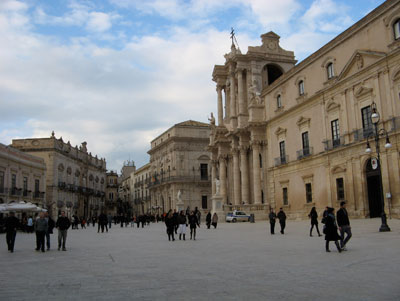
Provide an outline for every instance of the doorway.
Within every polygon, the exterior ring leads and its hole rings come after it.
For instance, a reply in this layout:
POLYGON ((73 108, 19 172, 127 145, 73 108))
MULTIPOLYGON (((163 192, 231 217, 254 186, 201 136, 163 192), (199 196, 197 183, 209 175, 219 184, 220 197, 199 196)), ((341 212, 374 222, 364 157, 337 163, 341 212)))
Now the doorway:
POLYGON ((368 200, 369 206, 370 218, 380 217, 382 212, 382 193, 381 180, 380 165, 374 171, 371 164, 371 159, 369 159, 366 166, 366 174, 368 194, 368 200))

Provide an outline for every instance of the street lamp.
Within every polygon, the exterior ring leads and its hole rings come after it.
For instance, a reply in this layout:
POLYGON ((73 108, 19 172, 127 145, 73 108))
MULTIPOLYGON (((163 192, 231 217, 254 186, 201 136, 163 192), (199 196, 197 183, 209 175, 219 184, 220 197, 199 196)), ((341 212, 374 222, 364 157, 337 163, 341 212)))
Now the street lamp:
POLYGON ((380 120, 380 116, 377 110, 375 102, 372 102, 371 107, 371 120, 374 125, 374 132, 370 133, 367 137, 367 146, 365 152, 369 154, 372 152, 369 141, 370 136, 374 135, 375 140, 378 165, 377 168, 379 168, 380 193, 381 195, 381 215, 382 223, 379 230, 381 232, 387 232, 391 230, 387 224, 387 220, 384 208, 384 197, 383 193, 382 174, 380 155, 379 138, 386 136, 386 142, 384 147, 388 150, 392 146, 389 140, 388 134, 386 130, 382 128, 382 129, 378 130, 378 124, 380 120))

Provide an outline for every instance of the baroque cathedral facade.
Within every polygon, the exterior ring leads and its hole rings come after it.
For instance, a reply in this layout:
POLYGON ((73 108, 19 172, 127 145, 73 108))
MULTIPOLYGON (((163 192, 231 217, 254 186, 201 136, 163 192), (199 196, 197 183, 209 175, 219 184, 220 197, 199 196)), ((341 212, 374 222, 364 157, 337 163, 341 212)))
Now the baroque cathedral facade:
POLYGON ((262 34, 262 46, 250 47, 245 55, 232 43, 231 50, 225 57, 225 65, 215 65, 213 72, 217 93, 217 120, 212 119, 209 149, 211 154, 212 195, 220 197, 225 210, 242 209, 258 214, 282 207, 291 218, 305 218, 314 205, 320 212, 327 206, 338 208, 340 202, 346 200, 349 213, 353 216, 364 217, 378 217, 384 209, 389 215, 400 216, 400 168, 399 164, 400 128, 400 1, 388 0, 359 21, 301 62, 296 65, 294 53, 281 48, 278 35, 272 32, 262 34))

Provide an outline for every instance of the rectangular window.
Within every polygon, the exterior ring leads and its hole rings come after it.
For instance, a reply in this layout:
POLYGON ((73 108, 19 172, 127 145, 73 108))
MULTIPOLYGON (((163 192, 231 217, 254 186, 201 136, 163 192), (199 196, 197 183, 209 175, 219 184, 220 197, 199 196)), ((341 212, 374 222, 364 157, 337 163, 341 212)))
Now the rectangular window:
POLYGON ((287 206, 288 204, 288 188, 286 187, 285 186, 282 190, 283 205, 287 206))
POLYGON ((16 174, 12 174, 11 182, 11 186, 12 190, 15 190, 16 186, 16 174))
POLYGON ((395 40, 396 40, 400 39, 400 20, 397 20, 393 26, 394 32, 394 36, 395 40))
POLYGON ((306 183, 305 187, 306 189, 306 202, 308 203, 312 203, 312 187, 311 183, 306 183))
POLYGON ((111 191, 109 194, 109 199, 112 200, 113 200, 113 194, 111 191))
POLYGON ((2 171, 0 171, 0 193, 3 193, 4 191, 4 172, 2 171))
POLYGON ((282 95, 278 95, 277 98, 277 107, 278 109, 282 107, 281 96, 282 95))
POLYGON ((300 81, 298 85, 299 87, 299 94, 300 96, 304 95, 304 82, 302 81, 300 81))
POLYGON ((281 163, 286 163, 286 159, 285 146, 285 141, 281 141, 279 144, 280 152, 280 157, 281 163))
POLYGON ((200 170, 201 176, 201 180, 208 180, 208 164, 200 164, 200 170))
POLYGON ((339 124, 339 120, 337 119, 332 121, 331 120, 331 125, 332 139, 333 145, 334 147, 340 145, 340 137, 339 124))
POLYGON ((337 199, 340 200, 344 200, 345 197, 344 192, 344 183, 343 178, 338 178, 336 179, 337 195, 337 199))
POLYGON ((39 179, 35 179, 35 184, 34 193, 34 197, 39 197, 40 189, 39 190, 40 186, 40 181, 39 179))
POLYGON ((366 130, 372 129, 371 109, 371 106, 368 106, 361 109, 362 117, 362 121, 363 129, 366 130))
POLYGON ((202 197, 202 209, 207 209, 207 197, 208 196, 204 195, 202 197))
POLYGON ((329 63, 327 67, 328 79, 330 79, 334 77, 334 74, 333 63, 329 63))
POLYGON ((27 196, 28 192, 28 179, 27 177, 23 177, 23 196, 27 196))
POLYGON ((302 139, 303 151, 303 155, 306 156, 310 154, 309 143, 309 139, 308 132, 304 132, 303 134, 302 132, 302 139))

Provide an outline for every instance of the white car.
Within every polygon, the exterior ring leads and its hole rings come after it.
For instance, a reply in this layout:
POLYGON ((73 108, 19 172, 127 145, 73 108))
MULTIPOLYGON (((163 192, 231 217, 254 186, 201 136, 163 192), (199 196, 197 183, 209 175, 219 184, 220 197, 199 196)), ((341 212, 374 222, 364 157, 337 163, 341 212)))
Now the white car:
POLYGON ((240 211, 236 210, 231 213, 228 213, 226 217, 226 222, 230 222, 235 223, 239 221, 244 222, 250 221, 250 215, 246 214, 244 211, 240 211))

